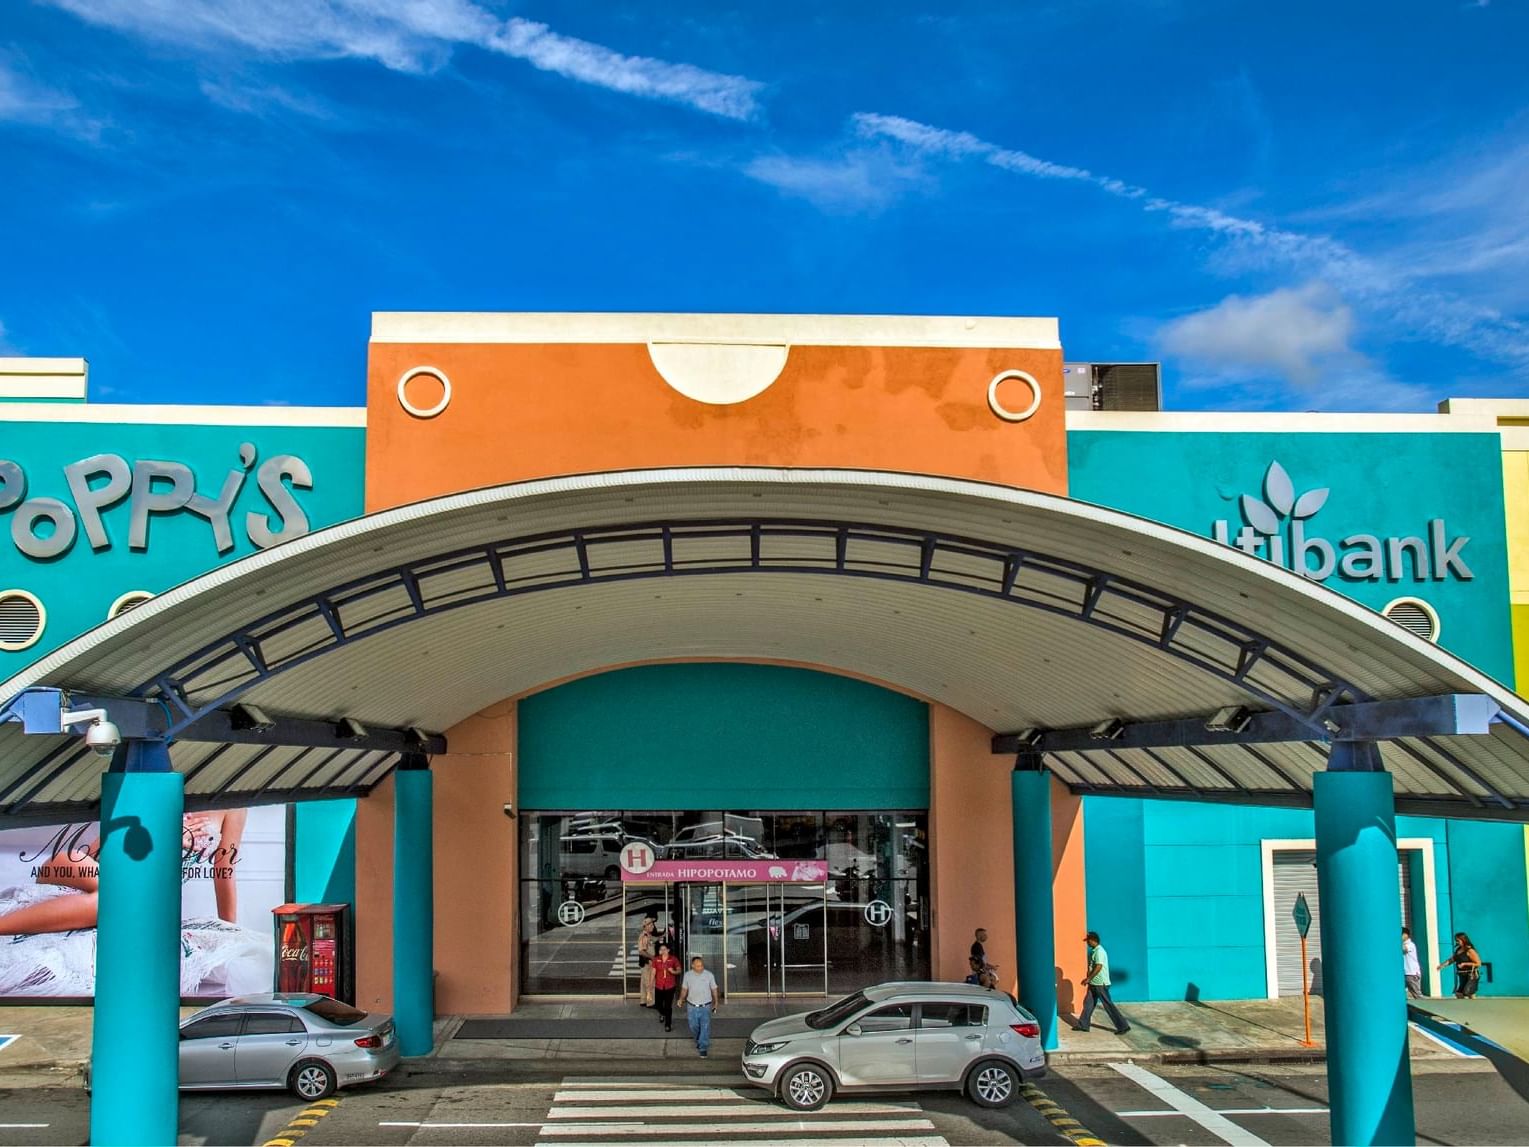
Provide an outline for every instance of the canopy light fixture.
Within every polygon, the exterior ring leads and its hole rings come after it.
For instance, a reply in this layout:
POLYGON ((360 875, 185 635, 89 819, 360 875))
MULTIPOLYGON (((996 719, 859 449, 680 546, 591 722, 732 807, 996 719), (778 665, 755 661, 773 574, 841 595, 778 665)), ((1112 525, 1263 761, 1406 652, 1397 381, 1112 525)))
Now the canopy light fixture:
POLYGON ((1019 744, 1031 749, 1038 745, 1044 736, 1044 731, 1035 727, 1028 727, 1015 734, 1015 739, 1019 744))
POLYGON ((1205 723, 1205 729, 1210 732, 1231 733, 1240 733, 1246 729, 1253 719, 1253 714, 1249 709, 1239 706, 1228 706, 1217 710, 1205 723))
POLYGON ((365 739, 368 734, 365 726, 354 718, 344 717, 337 722, 335 728, 335 734, 338 738, 356 741, 365 739))
POLYGON ((1124 732, 1125 725, 1119 718, 1111 718, 1093 726, 1089 731, 1089 736, 1096 740, 1110 741, 1118 739, 1124 732))
POLYGON ((241 702, 233 707, 230 713, 230 728, 237 731, 267 732, 275 726, 275 721, 266 712, 255 705, 241 702))
POLYGON ((423 750, 429 743, 430 739, 429 735, 416 726, 410 726, 405 730, 404 735, 405 742, 414 750, 423 750))

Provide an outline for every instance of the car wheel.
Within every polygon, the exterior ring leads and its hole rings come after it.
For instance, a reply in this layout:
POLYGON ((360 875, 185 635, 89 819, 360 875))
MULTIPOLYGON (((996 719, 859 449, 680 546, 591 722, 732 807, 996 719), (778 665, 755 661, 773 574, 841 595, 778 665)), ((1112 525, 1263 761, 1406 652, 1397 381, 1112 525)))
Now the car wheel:
POLYGON ((289 1088, 301 1099, 310 1102, 328 1097, 335 1091, 337 1081, 333 1069, 321 1061, 309 1060, 299 1064, 293 1071, 289 1079, 289 1088))
POLYGON ((621 871, 618 866, 612 865, 605 868, 604 879, 609 882, 614 882, 620 880, 621 871))
POLYGON ((999 1061, 987 1061, 978 1065, 969 1076, 967 1090, 971 1099, 980 1106, 988 1108, 1001 1108, 1012 1102, 1017 1095, 1020 1083, 1018 1074, 1014 1068, 999 1061))
POLYGON ((826 1104, 833 1094, 833 1081, 826 1070, 814 1064, 802 1064, 789 1069, 783 1076, 780 1083, 780 1097, 787 1106, 798 1111, 816 1111, 826 1104))

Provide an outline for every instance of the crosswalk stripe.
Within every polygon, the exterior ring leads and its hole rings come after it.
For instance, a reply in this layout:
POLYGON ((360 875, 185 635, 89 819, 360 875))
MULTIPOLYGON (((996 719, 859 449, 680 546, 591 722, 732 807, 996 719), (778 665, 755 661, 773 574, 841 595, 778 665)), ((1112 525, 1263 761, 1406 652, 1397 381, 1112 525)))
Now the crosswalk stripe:
MULTIPOLYGON (((615 1087, 634 1089, 670 1089, 675 1087, 674 1083, 668 1080, 654 1081, 651 1077, 582 1077, 576 1080, 564 1079, 559 1086, 566 1090, 604 1089, 615 1087)), ((690 1079, 701 1085, 734 1085, 740 1077, 737 1073, 725 1074, 715 1073, 708 1075, 689 1075, 690 1079)))
POLYGON ((762 1098, 766 1094, 762 1091, 747 1093, 735 1088, 719 1087, 696 1087, 690 1088, 658 1087, 647 1089, 623 1087, 614 1087, 608 1090, 584 1089, 560 1090, 554 1094, 553 1102, 585 1102, 640 1101, 666 1099, 677 1099, 707 1101, 722 1099, 762 1098))
MULTIPOLYGON (((784 1131, 846 1132, 853 1131, 934 1131, 931 1120, 925 1119, 839 1119, 791 1120, 760 1122, 729 1122, 729 1129, 741 1133, 779 1134, 784 1131)), ((710 1132, 713 1128, 701 1123, 570 1123, 545 1125, 542 1131, 543 1136, 569 1137, 580 1136, 593 1132, 616 1137, 669 1136, 710 1132)))
MULTIPOLYGON (((548 1119, 593 1119, 608 1120, 614 1117, 639 1117, 651 1115, 675 1117, 694 1116, 712 1118, 719 1116, 789 1116, 796 1114, 789 1109, 770 1105, 762 1099, 760 1101, 740 1103, 708 1103, 704 1109, 694 1110, 675 1104, 634 1105, 608 1104, 593 1107, 573 1106, 552 1107, 548 1119)), ((835 1103, 832 1111, 856 1114, 888 1114, 917 1112, 922 1109, 915 1103, 885 1103, 848 1101, 835 1103)))

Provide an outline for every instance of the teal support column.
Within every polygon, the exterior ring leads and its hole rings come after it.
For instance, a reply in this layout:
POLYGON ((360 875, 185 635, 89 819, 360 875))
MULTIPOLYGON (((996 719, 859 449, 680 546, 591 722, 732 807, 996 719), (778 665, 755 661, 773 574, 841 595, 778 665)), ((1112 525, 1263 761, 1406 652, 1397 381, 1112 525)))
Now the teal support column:
POLYGON ((1345 1145, 1414 1144, 1415 1134, 1405 995, 1393 974, 1401 927, 1392 777, 1382 769, 1378 751, 1372 743, 1334 742, 1327 771, 1314 776, 1315 827, 1322 950, 1331 1140, 1345 1145))
POLYGON ((1054 1050, 1058 1047, 1057 1034, 1058 1014, 1056 990, 1050 773, 1040 765, 1038 754, 1022 754, 1012 776, 1012 811, 1017 969, 1019 1002, 1039 1021, 1044 1049, 1054 1050))
POLYGON ((402 1056, 428 1055, 433 1046, 433 807, 432 776, 423 756, 410 755, 395 773, 394 887, 393 892, 393 960, 394 1014, 402 1056))
POLYGON ((96 944, 96 974, 91 1061, 90 1142, 99 1145, 174 1144, 178 1131, 178 1080, 183 824, 183 778, 171 769, 167 745, 161 741, 131 741, 118 749, 102 785, 96 944))

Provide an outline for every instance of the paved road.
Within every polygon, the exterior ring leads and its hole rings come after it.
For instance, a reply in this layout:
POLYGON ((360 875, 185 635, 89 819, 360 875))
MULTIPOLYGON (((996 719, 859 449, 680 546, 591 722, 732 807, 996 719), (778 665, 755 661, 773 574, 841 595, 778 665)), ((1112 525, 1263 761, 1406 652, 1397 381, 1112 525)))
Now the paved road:
MULTIPOLYGON (((304 1134, 293 1147, 345 1145, 547 1144, 551 1145, 701 1143, 808 1145, 827 1142, 939 1147, 943 1144, 1068 1144, 1038 1110, 1022 1102, 1000 1112, 983 1111, 956 1095, 885 1096, 836 1102, 820 1113, 798 1117, 747 1088, 720 1063, 705 1065, 706 1073, 679 1074, 672 1059, 617 1072, 611 1063, 522 1063, 485 1072, 416 1073, 347 1093, 323 1115, 278 1093, 185 1095, 182 1106, 182 1144, 264 1144, 297 1119, 304 1134)), ((1299 1144, 1327 1142, 1326 1084, 1320 1065, 1191 1067, 1127 1066, 1060 1068, 1043 1085, 1045 1093, 1110 1144, 1299 1144)), ((1445 1063, 1420 1069, 1415 1078, 1420 1142, 1427 1144, 1523 1144, 1529 1106, 1495 1074, 1445 1063)), ((0 1092, 0 1144, 83 1144, 87 1127, 85 1096, 75 1089, 36 1088, 0 1092)))

